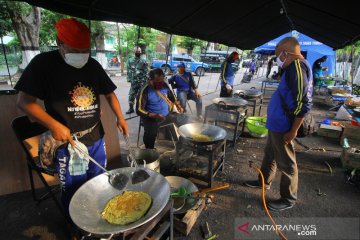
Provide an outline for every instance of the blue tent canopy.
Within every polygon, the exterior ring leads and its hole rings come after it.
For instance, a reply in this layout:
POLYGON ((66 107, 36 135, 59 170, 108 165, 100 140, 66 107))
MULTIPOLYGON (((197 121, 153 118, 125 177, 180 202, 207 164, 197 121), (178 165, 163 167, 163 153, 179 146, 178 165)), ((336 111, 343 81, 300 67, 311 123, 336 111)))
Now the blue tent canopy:
POLYGON ((325 55, 328 57, 326 62, 321 65, 328 67, 328 71, 324 71, 324 75, 330 74, 334 74, 335 65, 336 53, 332 48, 318 41, 313 39, 306 35, 293 30, 292 32, 287 33, 280 36, 256 48, 253 52, 268 55, 275 55, 275 48, 278 42, 282 39, 286 37, 292 36, 298 39, 302 52, 306 52, 306 57, 311 66, 312 66, 315 61, 319 58, 325 55))

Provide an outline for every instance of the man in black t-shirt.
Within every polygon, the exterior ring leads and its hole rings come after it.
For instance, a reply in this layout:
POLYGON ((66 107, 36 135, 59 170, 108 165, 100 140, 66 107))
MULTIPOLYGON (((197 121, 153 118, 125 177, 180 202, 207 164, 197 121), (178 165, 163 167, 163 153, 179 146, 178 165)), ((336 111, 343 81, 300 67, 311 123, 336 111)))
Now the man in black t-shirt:
POLYGON ((122 115, 120 104, 114 92, 116 87, 97 61, 89 57, 90 47, 90 31, 84 24, 74 19, 62 19, 55 24, 57 31, 57 42, 59 50, 38 54, 27 66, 15 88, 20 91, 18 98, 18 107, 22 110, 32 119, 40 123, 49 129, 54 139, 65 143, 55 151, 55 162, 62 187, 62 199, 66 213, 68 211, 69 203, 73 194, 86 181, 103 171, 90 161, 87 172, 83 174, 75 174, 70 171, 69 161, 70 157, 68 143, 74 146, 73 135, 77 136, 78 140, 86 146, 90 155, 105 168, 106 162, 104 135, 104 130, 100 120, 100 94, 104 95, 117 118, 117 125, 121 133, 128 135, 128 126, 122 115), (43 100, 46 111, 37 103, 37 99, 43 100))

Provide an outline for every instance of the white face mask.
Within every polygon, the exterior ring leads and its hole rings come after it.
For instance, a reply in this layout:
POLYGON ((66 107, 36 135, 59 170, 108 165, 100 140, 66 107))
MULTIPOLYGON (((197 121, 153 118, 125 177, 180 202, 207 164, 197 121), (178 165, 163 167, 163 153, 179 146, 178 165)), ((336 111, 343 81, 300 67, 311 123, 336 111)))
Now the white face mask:
POLYGON ((281 56, 283 52, 280 53, 280 54, 276 59, 277 64, 282 68, 284 63, 285 62, 287 57, 286 57, 284 61, 281 61, 280 56, 281 56))
POLYGON ((74 67, 79 69, 83 67, 88 61, 90 53, 66 53, 64 59, 67 64, 74 67))
POLYGON ((294 55, 297 56, 301 56, 301 54, 297 54, 290 52, 286 52, 285 50, 285 57, 284 61, 281 61, 280 56, 281 56, 283 52, 280 53, 280 54, 276 59, 277 64, 282 68, 283 68, 283 66, 287 59, 288 54, 294 55))

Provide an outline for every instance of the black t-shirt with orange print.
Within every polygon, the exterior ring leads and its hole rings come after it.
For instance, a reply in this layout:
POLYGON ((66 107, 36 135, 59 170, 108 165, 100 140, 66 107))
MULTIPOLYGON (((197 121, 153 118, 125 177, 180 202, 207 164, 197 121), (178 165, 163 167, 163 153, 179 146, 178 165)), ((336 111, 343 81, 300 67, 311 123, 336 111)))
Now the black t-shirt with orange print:
POLYGON ((108 94, 114 91, 116 87, 98 62, 91 58, 83 68, 79 69, 73 67, 65 63, 58 50, 39 54, 32 60, 24 71, 15 88, 16 89, 43 100, 47 113, 55 119, 69 128, 72 133, 82 131, 90 128, 97 124, 94 130, 90 133, 85 135, 80 141, 87 145, 90 145, 105 135, 100 120, 100 103, 99 94, 108 94))

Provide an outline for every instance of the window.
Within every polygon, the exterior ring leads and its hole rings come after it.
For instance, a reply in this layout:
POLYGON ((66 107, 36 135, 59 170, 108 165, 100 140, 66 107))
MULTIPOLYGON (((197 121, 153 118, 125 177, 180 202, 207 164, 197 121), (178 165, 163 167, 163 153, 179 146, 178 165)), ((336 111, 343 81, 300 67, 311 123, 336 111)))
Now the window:
POLYGON ((115 39, 111 37, 110 38, 106 38, 105 41, 106 44, 113 45, 115 43, 115 39))

